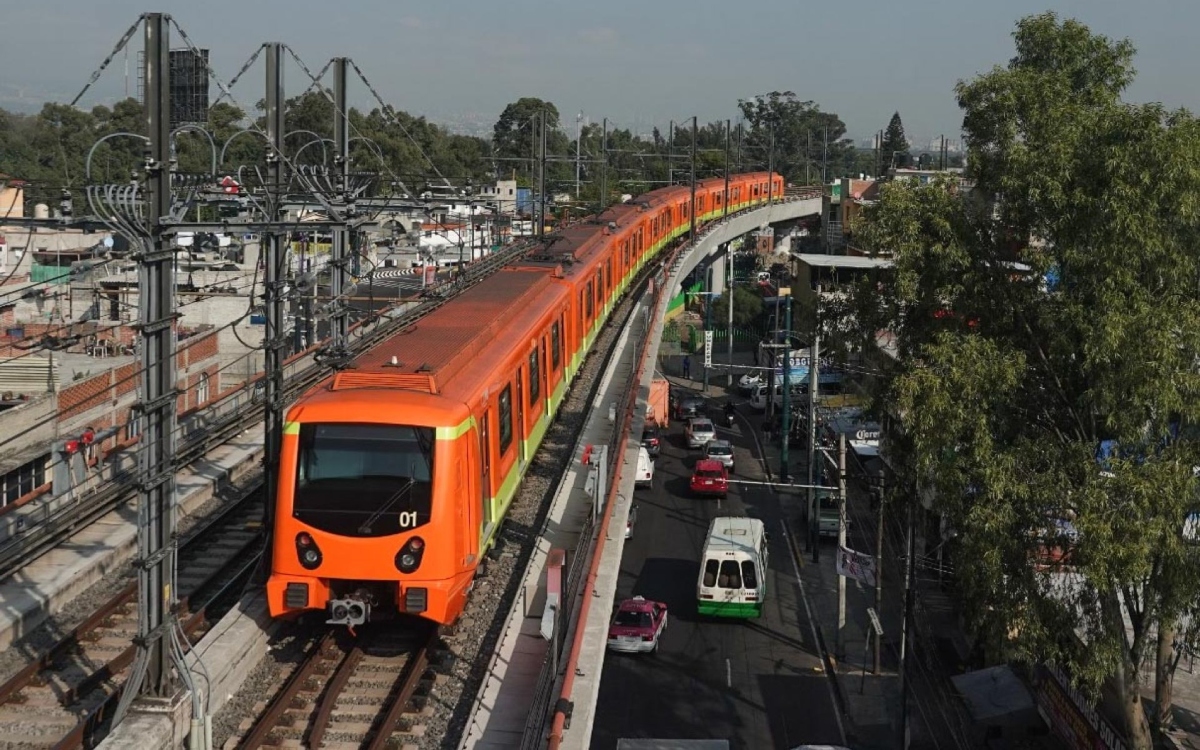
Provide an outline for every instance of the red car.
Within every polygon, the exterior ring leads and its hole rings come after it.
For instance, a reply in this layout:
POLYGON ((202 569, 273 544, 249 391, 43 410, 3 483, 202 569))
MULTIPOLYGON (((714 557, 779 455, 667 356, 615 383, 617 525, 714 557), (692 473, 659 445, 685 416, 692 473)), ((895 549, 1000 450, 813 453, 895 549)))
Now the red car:
POLYGON ((690 489, 694 495, 726 497, 728 487, 728 473, 722 462, 715 459, 702 459, 696 463, 694 472, 690 482, 690 489))
POLYGON ((622 602, 609 629, 607 645, 610 650, 629 653, 657 652, 660 637, 667 627, 668 614, 666 604, 647 600, 640 595, 622 602))

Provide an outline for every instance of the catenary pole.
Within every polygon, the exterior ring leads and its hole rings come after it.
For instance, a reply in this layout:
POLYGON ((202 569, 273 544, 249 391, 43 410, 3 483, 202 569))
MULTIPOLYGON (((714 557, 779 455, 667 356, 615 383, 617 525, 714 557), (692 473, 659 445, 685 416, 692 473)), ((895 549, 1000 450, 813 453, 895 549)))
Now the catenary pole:
MULTIPOLYGON (((266 321, 264 336, 265 411, 264 426, 264 464, 266 495, 269 499, 275 498, 278 486, 277 471, 282 442, 283 418, 283 368, 284 324, 283 293, 286 271, 285 232, 273 231, 266 235, 265 280, 264 304, 266 321)), ((266 133, 269 143, 267 161, 270 220, 279 218, 285 183, 284 147, 285 119, 283 48, 282 43, 267 43, 266 48, 266 133)), ((271 529, 272 501, 265 504, 268 517, 267 529, 271 529)))
MULTIPOLYGON (((333 128, 339 199, 343 211, 347 210, 350 201, 349 190, 349 128, 347 102, 347 80, 348 58, 340 57, 333 60, 335 110, 333 128)), ((341 298, 346 288, 349 229, 344 222, 333 229, 332 236, 333 241, 331 255, 330 297, 334 306, 331 315, 331 330, 333 349, 340 352, 345 348, 348 330, 347 305, 341 298)))
POLYGON ((607 187, 608 167, 607 128, 607 118, 604 118, 602 128, 601 151, 602 158, 601 163, 600 181, 599 202, 599 211, 602 212, 608 205, 607 187))
POLYGON ((164 700, 174 697, 178 683, 171 643, 176 625, 174 611, 177 600, 175 560, 176 556, 175 476, 176 418, 176 364, 174 254, 168 233, 172 202, 171 184, 169 16, 158 12, 145 15, 144 40, 145 114, 150 144, 145 164, 148 186, 146 211, 150 235, 144 243, 139 267, 141 356, 141 409, 145 422, 139 448, 138 553, 138 632, 135 662, 116 715, 119 721, 134 697, 164 700))

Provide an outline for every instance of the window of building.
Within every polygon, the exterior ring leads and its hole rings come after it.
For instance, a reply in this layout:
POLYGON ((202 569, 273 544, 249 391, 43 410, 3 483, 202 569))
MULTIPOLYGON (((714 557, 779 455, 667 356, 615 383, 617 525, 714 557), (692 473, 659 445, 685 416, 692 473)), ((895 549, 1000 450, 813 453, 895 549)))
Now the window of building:
POLYGON ((530 405, 534 405, 538 398, 540 391, 540 373, 538 353, 536 348, 529 354, 529 401, 530 405))
POLYGON ((209 399, 209 375, 206 373, 202 373, 199 380, 196 397, 197 399, 197 404, 201 404, 206 403, 209 399))
POLYGON ((509 384, 501 393, 499 397, 499 439, 500 455, 504 455, 513 442, 512 393, 512 388, 509 384))
POLYGON ((128 441, 138 437, 141 433, 141 411, 137 409, 132 409, 129 414, 128 420, 125 426, 125 432, 124 439, 128 441))

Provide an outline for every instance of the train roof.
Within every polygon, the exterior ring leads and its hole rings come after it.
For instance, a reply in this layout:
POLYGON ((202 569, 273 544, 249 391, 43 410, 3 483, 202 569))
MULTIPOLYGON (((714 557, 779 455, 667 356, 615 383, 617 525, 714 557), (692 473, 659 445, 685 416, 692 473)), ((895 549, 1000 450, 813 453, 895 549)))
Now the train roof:
POLYGON ((393 388, 439 394, 477 357, 484 356, 489 345, 503 340, 505 329, 523 317, 540 314, 552 296, 543 293, 553 286, 552 275, 541 269, 522 269, 509 267, 500 271, 465 291, 451 302, 418 321, 355 360, 354 366, 338 373, 333 377, 331 391, 342 391, 357 388, 393 388))

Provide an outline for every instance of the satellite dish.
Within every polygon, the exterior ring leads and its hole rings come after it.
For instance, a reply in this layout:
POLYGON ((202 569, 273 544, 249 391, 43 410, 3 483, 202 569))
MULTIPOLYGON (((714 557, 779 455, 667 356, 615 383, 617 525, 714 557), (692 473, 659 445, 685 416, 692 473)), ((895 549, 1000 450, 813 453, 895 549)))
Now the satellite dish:
POLYGON ((103 243, 104 247, 109 249, 113 248, 114 244, 114 239, 110 236, 108 236, 103 239, 103 243))

